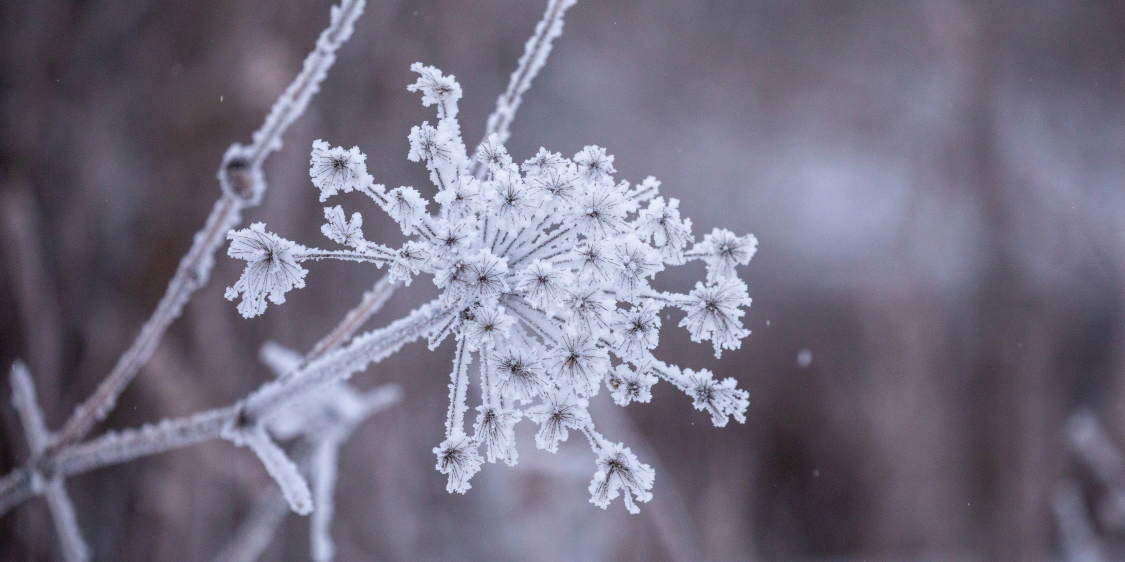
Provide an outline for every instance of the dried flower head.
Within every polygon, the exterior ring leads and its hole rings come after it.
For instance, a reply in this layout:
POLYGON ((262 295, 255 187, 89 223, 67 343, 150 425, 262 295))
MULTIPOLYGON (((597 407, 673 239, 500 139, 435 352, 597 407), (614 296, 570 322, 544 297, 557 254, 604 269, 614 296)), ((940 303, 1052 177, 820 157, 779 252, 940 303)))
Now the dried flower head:
MULTIPOLYGON (((451 334, 458 342, 452 370, 445 440, 434 451, 451 491, 464 492, 483 460, 516 463, 513 427, 524 416, 539 425, 536 446, 554 452, 572 429, 583 433, 598 456, 598 470, 590 488, 593 503, 604 508, 623 491, 628 510, 651 497, 653 471, 622 445, 608 441, 596 431, 587 402, 606 384, 617 404, 651 401, 651 386, 663 378, 681 389, 720 426, 731 417, 743 422, 748 395, 734 386, 733 378, 715 382, 708 371, 685 371, 657 360, 652 353, 659 341, 660 313, 671 306, 685 311, 681 324, 695 341, 711 340, 716 353, 737 347, 748 332, 740 322, 750 298, 734 270, 752 257, 757 240, 717 229, 693 246, 690 220, 680 217, 677 200, 659 197, 659 181, 649 178, 636 185, 614 179, 614 158, 603 148, 589 145, 570 159, 544 149, 517 167, 497 134, 489 136, 469 158, 456 118, 461 86, 435 68, 415 64, 419 79, 408 88, 422 94, 424 105, 438 105, 438 125, 426 123, 411 130, 409 159, 424 162, 438 191, 436 213, 427 212, 428 202, 411 186, 389 190, 363 179, 365 173, 331 175, 334 168, 314 165, 340 156, 358 171, 362 154, 314 144, 312 177, 322 195, 354 189, 369 195, 413 239, 397 251, 364 240, 358 213, 347 221, 340 207, 326 209, 325 235, 352 250, 334 252, 309 250, 257 229, 236 239, 263 241, 292 274, 272 282, 279 295, 304 278, 297 257, 334 257, 389 265, 395 278, 407 281, 418 275, 430 275, 442 294, 427 310, 433 320, 412 337, 428 337, 432 349, 451 334), (659 271, 692 260, 704 261, 708 277, 687 294, 656 291, 649 283, 659 271), (475 360, 480 376, 480 401, 471 439, 465 429, 470 366, 475 360)), ((267 251, 241 251, 249 242, 241 242, 236 256, 250 261, 247 271, 260 269, 267 251)), ((244 312, 259 313, 266 304, 259 297, 244 312)), ((267 274, 246 274, 256 280, 267 274)))

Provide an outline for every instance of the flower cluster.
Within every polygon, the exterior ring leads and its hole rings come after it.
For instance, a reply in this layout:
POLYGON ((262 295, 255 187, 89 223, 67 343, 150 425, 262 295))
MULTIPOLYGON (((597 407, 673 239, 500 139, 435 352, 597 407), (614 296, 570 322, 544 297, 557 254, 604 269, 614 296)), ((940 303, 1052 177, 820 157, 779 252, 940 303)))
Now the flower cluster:
POLYGON ((513 426, 524 417, 539 425, 536 446, 554 452, 572 429, 585 435, 597 456, 597 470, 590 488, 593 503, 604 508, 623 491, 628 511, 637 512, 634 500, 648 501, 654 472, 623 445, 609 441, 595 430, 587 402, 605 385, 618 405, 651 400, 651 387, 662 378, 688 394, 697 409, 708 412, 718 427, 733 417, 743 423, 748 395, 732 379, 716 380, 709 371, 682 370, 654 358, 664 308, 675 307, 685 312, 680 323, 697 343, 709 339, 718 358, 724 349, 737 349, 748 332, 740 320, 751 299, 734 269, 752 259, 757 239, 717 228, 695 243, 690 219, 680 217, 678 200, 659 196, 659 183, 651 177, 635 185, 614 179, 614 157, 598 146, 587 146, 571 159, 544 149, 519 165, 494 134, 468 155, 457 118, 461 88, 454 78, 417 62, 411 69, 420 76, 408 89, 422 94, 423 105, 437 107, 437 124, 424 123, 411 129, 409 160, 424 162, 437 189, 435 214, 427 211, 429 202, 413 187, 390 189, 374 183, 359 149, 333 148, 321 140, 313 144, 310 174, 324 201, 338 192, 359 191, 371 197, 413 239, 396 250, 365 240, 359 213, 348 218, 340 206, 325 208, 324 235, 348 249, 330 251, 306 248, 265 231, 260 223, 230 234, 230 255, 249 262, 241 279, 228 292, 228 299, 243 295, 239 310, 248 317, 263 313, 268 299, 281 304, 287 291, 304 285, 303 260, 333 258, 386 264, 394 279, 406 283, 426 273, 441 290, 439 319, 425 332, 432 350, 451 334, 456 339, 445 440, 436 447, 437 469, 448 476, 448 491, 465 493, 483 461, 517 463, 513 426), (691 260, 703 260, 707 279, 685 295, 655 290, 649 284, 656 273, 691 260), (476 362, 481 399, 471 428, 465 428, 470 372, 476 362))

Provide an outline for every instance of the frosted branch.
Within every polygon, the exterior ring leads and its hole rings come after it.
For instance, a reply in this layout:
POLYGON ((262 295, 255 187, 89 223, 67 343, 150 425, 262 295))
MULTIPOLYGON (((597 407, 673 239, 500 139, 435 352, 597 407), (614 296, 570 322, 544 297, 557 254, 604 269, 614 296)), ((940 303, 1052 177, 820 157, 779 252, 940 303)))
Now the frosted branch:
POLYGON ((226 233, 240 223, 242 209, 260 202, 266 187, 260 168, 267 156, 281 147, 281 135, 302 114, 335 60, 335 52, 351 35, 355 21, 363 11, 365 0, 343 0, 342 5, 332 7, 330 25, 319 36, 316 47, 306 58, 301 72, 276 102, 259 130, 254 133, 252 146, 233 145, 226 151, 218 175, 224 194, 216 203, 202 230, 195 235, 192 247, 182 260, 157 308, 130 347, 120 358, 112 371, 89 398, 79 405, 47 448, 54 449, 79 441, 113 409, 119 396, 151 356, 169 325, 181 314, 183 307, 195 291, 206 283, 214 263, 214 253, 223 242, 226 233))
MULTIPOLYGON (((522 96, 529 88, 533 80, 545 63, 552 47, 553 40, 562 34, 565 13, 577 0, 549 0, 548 5, 532 36, 526 42, 524 52, 519 61, 517 68, 512 74, 506 91, 498 97, 496 109, 488 119, 482 143, 486 141, 492 134, 496 134, 500 144, 504 144, 509 136, 509 127, 522 101, 522 96)), ((479 160, 473 167, 473 176, 479 176, 484 170, 479 160)))

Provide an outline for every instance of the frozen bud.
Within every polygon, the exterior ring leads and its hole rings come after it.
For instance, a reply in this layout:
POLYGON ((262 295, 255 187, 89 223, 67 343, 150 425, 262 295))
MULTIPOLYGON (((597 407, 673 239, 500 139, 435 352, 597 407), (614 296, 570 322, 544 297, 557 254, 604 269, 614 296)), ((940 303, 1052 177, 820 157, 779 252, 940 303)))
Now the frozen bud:
POLYGON ((551 309, 560 303, 566 294, 563 287, 571 285, 573 276, 566 269, 556 269, 550 262, 542 260, 535 260, 526 268, 518 273, 516 277, 516 289, 524 292, 528 301, 533 305, 545 310, 551 309))
POLYGON ((579 175, 575 166, 571 165, 547 168, 542 173, 532 176, 528 181, 531 188, 542 195, 549 196, 558 202, 569 205, 574 203, 578 194, 578 187, 579 175))
POLYGON ((367 245, 361 229, 362 225, 362 217, 359 212, 353 213, 350 220, 346 220, 346 216, 341 206, 325 207, 324 212, 327 223, 321 226, 321 230, 324 235, 335 242, 362 250, 367 245))
POLYGON ((563 308, 571 315, 568 325, 574 328, 576 332, 595 335, 600 334, 608 327, 608 321, 614 301, 607 299, 601 290, 596 288, 580 288, 566 292, 563 299, 563 308))
POLYGON ((614 246, 612 260, 616 267, 617 279, 614 289, 627 298, 631 298, 637 291, 649 288, 646 278, 650 278, 664 269, 659 255, 650 246, 641 242, 634 236, 625 236, 614 246))
POLYGON ((450 219, 457 220, 471 215, 475 208, 476 199, 479 195, 481 186, 479 180, 470 176, 461 176, 454 182, 437 193, 435 199, 442 208, 443 214, 450 219))
POLYGON ((553 153, 541 147, 535 156, 525 161, 521 166, 523 171, 530 175, 541 175, 549 171, 555 170, 556 171, 565 167, 566 161, 559 153, 553 153))
POLYGON ((557 382, 570 386, 581 398, 597 394, 602 378, 609 370, 610 365, 607 352, 596 345, 596 338, 583 334, 565 333, 560 339, 558 346, 552 350, 550 358, 551 371, 557 382))
POLYGON ((425 214, 425 201, 413 187, 398 187, 387 194, 387 207, 385 211, 401 226, 403 233, 409 235, 414 233, 418 226, 422 224, 425 214))
POLYGON ((408 154, 408 159, 414 162, 422 161, 433 162, 437 160, 449 161, 450 157, 450 151, 439 138, 439 134, 437 129, 425 122, 420 126, 414 126, 408 138, 410 145, 410 150, 408 154))
POLYGON ((496 356, 496 370, 501 382, 501 392, 515 400, 525 403, 531 402, 534 397, 539 395, 547 389, 550 382, 546 375, 545 370, 537 349, 531 350, 520 347, 510 346, 504 352, 496 356))
POLYGON ((424 66, 419 61, 411 65, 410 70, 420 75, 416 82, 408 86, 407 90, 411 92, 423 92, 422 103, 426 107, 437 104, 439 109, 439 118, 455 118, 457 113, 457 102, 462 96, 462 90, 453 75, 444 76, 441 71, 432 66, 424 66))
POLYGON ((461 326, 461 331, 468 347, 474 350, 484 350, 495 349, 508 338, 513 319, 506 314, 503 307, 493 305, 491 306, 481 306, 470 310, 461 326))
POLYGON ((658 314, 660 309, 655 303, 649 300, 644 300, 627 310, 617 309, 614 313, 614 319, 611 325, 617 347, 616 355, 629 360, 637 360, 645 356, 647 352, 658 345, 661 322, 658 314))
POLYGON ((651 236, 655 247, 660 251, 663 260, 671 264, 679 264, 684 262, 683 251, 686 245, 691 239, 691 219, 681 219, 678 208, 679 200, 672 198, 666 204, 663 197, 656 197, 650 201, 649 206, 638 213, 637 230, 643 240, 648 240, 651 236))
POLYGON ((488 166, 490 170, 505 169, 513 162, 505 147, 499 142, 499 138, 497 134, 493 133, 479 146, 474 159, 488 166))
POLYGON ((511 169, 497 169, 492 180, 488 182, 497 218, 511 227, 518 227, 527 223, 538 204, 531 191, 523 181, 513 165, 511 169))

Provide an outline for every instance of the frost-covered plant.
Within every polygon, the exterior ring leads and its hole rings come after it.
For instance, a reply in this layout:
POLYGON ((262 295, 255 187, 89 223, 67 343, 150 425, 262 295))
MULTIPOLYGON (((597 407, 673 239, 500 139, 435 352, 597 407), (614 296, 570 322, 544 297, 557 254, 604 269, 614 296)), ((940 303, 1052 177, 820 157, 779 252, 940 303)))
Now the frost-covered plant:
POLYGON ((90 557, 64 485, 68 476, 221 437, 255 452, 278 485, 277 493, 263 498, 218 560, 255 560, 275 532, 285 509, 312 514, 312 557, 330 561, 334 552, 329 532, 338 448, 365 417, 398 399, 398 389, 388 386, 363 394, 344 382, 353 374, 394 353, 410 341, 427 337, 432 350, 452 335, 455 345, 445 437, 434 449, 438 470, 448 476, 447 490, 464 493, 483 462, 517 463, 513 426, 524 417, 539 425, 536 446, 554 453, 572 430, 583 433, 596 455, 590 501, 603 508, 620 495, 630 513, 650 498, 655 474, 624 445, 610 441, 597 431, 587 407, 605 385, 617 405, 651 401, 651 388, 660 378, 675 384, 720 427, 732 417, 744 423, 748 397, 731 378, 719 381, 707 370, 682 369, 655 359, 663 310, 671 306, 685 312, 680 324, 696 342, 711 341, 717 358, 724 349, 737 349, 748 332, 740 321, 751 301, 735 267, 748 263, 756 249, 756 239, 717 228, 695 243, 689 219, 679 217, 678 200, 659 196, 659 182, 650 177, 634 185, 614 179, 614 157, 592 145, 570 158, 544 149, 518 166, 505 148, 510 124, 522 98, 562 30, 563 16, 575 0, 551 0, 470 158, 457 119, 461 89, 454 77, 419 63, 411 67, 420 77, 407 89, 421 94, 424 106, 436 106, 436 125, 425 122, 410 131, 408 159, 425 163, 437 192, 431 203, 412 187, 384 188, 368 173, 363 152, 314 142, 309 172, 322 202, 341 192, 359 191, 374 199, 411 239, 397 249, 366 240, 359 212, 348 216, 340 206, 325 207, 323 233, 343 250, 308 248, 267 231, 261 222, 238 230, 242 211, 261 202, 267 187, 261 165, 280 146, 283 133, 305 110, 363 10, 365 0, 342 0, 296 79, 279 98, 249 145, 233 144, 225 154, 217 176, 223 191, 151 317, 105 379, 56 432, 48 429, 36 402, 32 375, 20 361, 11 368, 12 396, 31 451, 26 463, 0 478, 0 515, 31 496, 45 496, 67 561, 79 562, 90 557), (246 270, 226 293, 246 318, 264 313, 269 303, 284 304, 286 292, 305 286, 306 260, 337 259, 371 263, 389 270, 335 328, 304 356, 270 345, 261 354, 277 377, 232 405, 83 440, 111 410, 195 291, 206 283, 225 233, 229 256, 247 261, 246 270), (381 329, 354 336, 401 284, 421 276, 431 277, 442 295, 381 329), (685 295, 654 290, 649 283, 658 272, 695 259, 706 263, 707 277, 685 295), (480 397, 471 429, 466 426, 470 368, 475 362, 480 397))
POLYGON ((659 196, 659 182, 650 177, 635 185, 614 179, 614 157, 598 146, 587 146, 571 159, 544 149, 518 166, 494 132, 468 156, 457 117, 461 88, 454 77, 418 62, 410 68, 420 76, 407 90, 421 93, 424 106, 437 106, 437 126, 426 122, 410 130, 408 159, 425 163, 437 192, 433 206, 412 187, 389 189, 373 180, 358 149, 332 148, 322 140, 314 141, 309 172, 322 202, 340 192, 358 191, 372 198, 411 239, 396 250, 365 239, 359 212, 348 217, 340 206, 325 207, 324 235, 347 249, 333 251, 308 248, 267 231, 261 223, 230 233, 230 256, 248 261, 243 275, 227 294, 246 318, 263 313, 267 298, 280 305, 287 291, 304 286, 304 260, 332 258, 368 262, 388 267, 392 280, 408 284, 419 275, 428 275, 442 292, 427 308, 429 315, 407 338, 427 337, 432 350, 452 334, 456 342, 444 439, 435 449, 437 469, 448 476, 447 491, 464 493, 483 461, 517 463, 513 426, 525 416, 539 425, 536 446, 553 452, 571 429, 584 433, 597 456, 598 469, 590 488, 592 502, 604 508, 623 490, 628 511, 639 511, 633 500, 648 501, 654 473, 626 447, 609 441, 595 429, 587 403, 605 384, 618 405, 651 399, 651 385, 663 378, 690 395, 696 408, 708 412, 716 426, 724 426, 731 416, 743 423, 748 396, 730 379, 716 380, 708 370, 683 370, 655 358, 663 309, 674 306, 686 313, 680 323, 697 343, 709 339, 718 358, 724 349, 736 349, 748 333, 740 319, 750 302, 745 283, 736 276, 735 267, 748 263, 756 250, 756 239, 717 228, 694 243, 689 219, 679 216, 679 201, 659 196), (649 282, 657 273, 692 260, 704 260, 708 276, 686 295, 654 290, 649 282), (471 365, 477 363, 480 399, 471 429, 466 426, 471 365))

